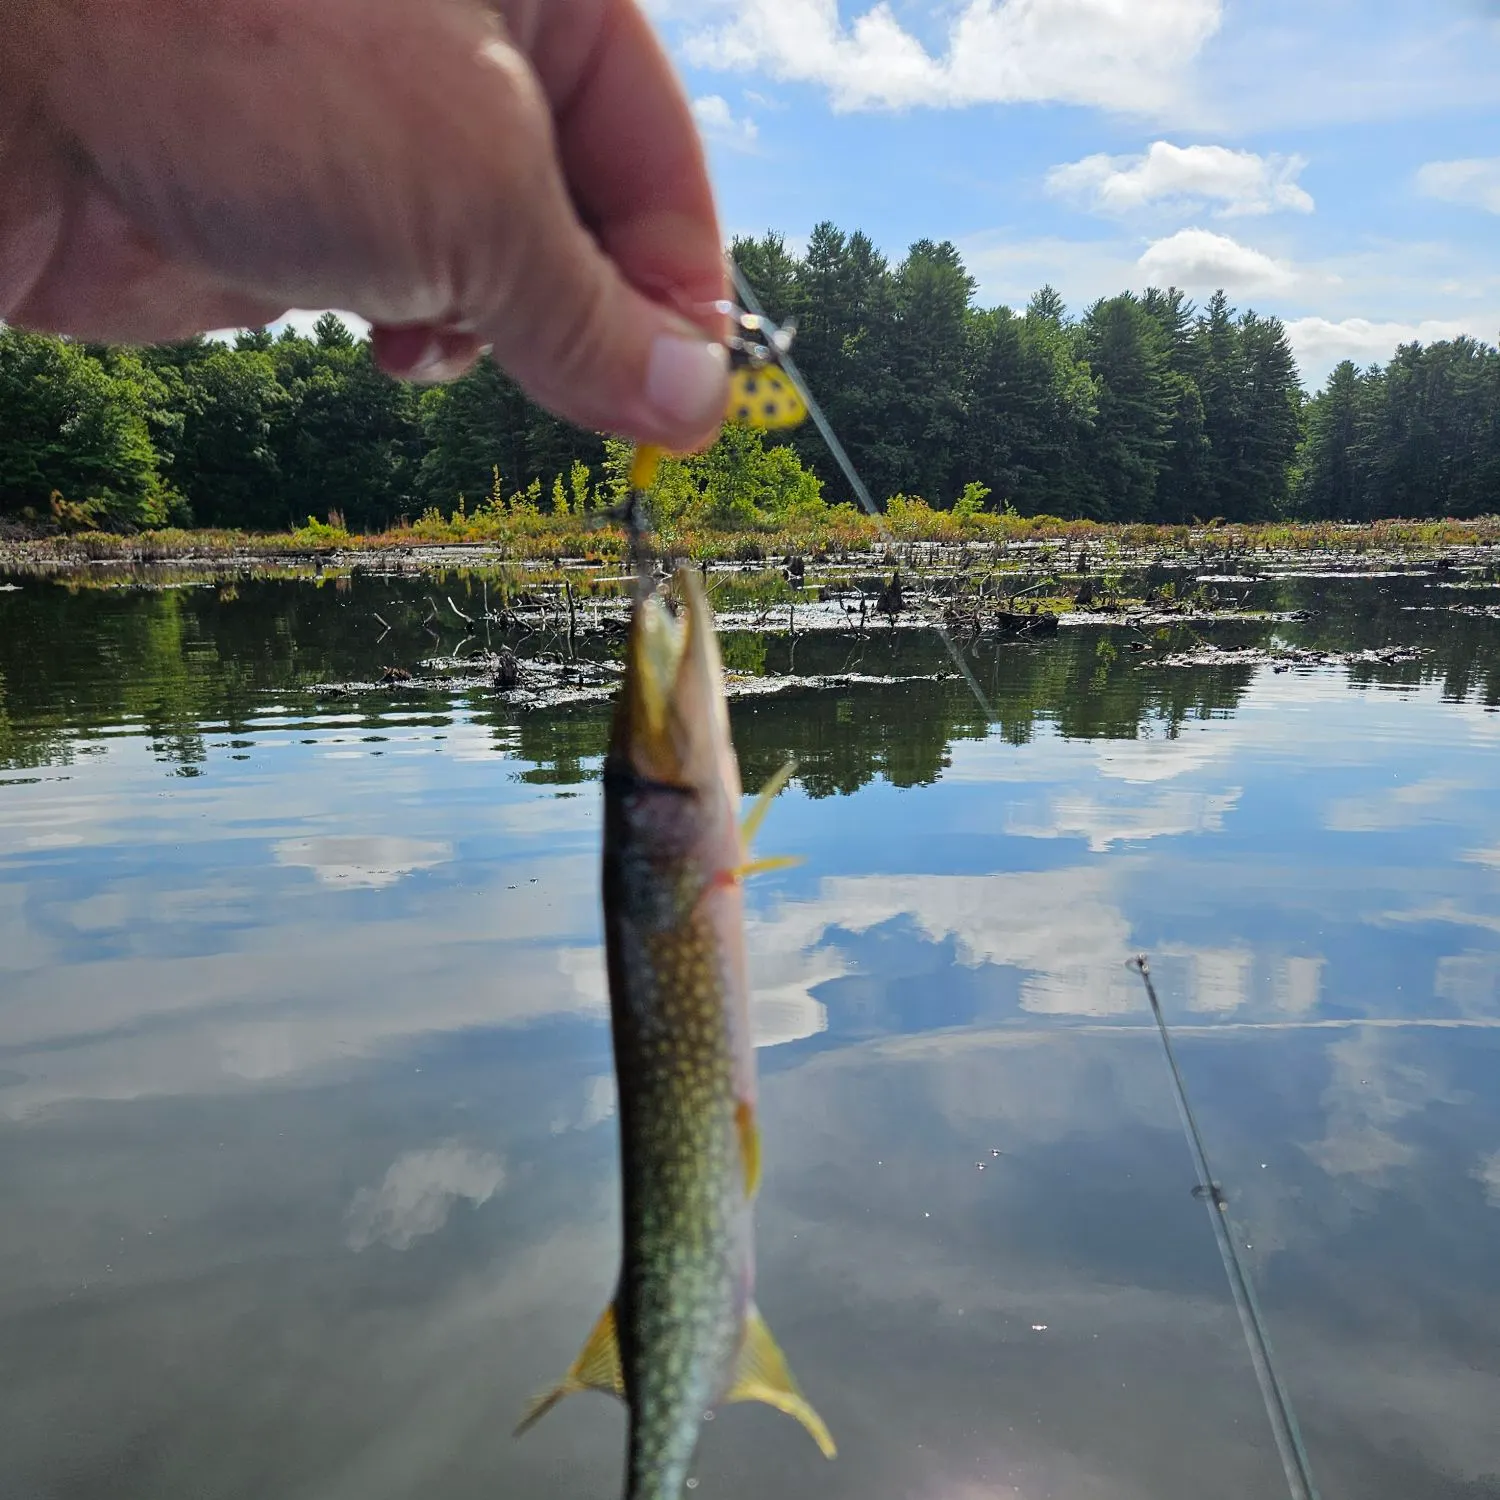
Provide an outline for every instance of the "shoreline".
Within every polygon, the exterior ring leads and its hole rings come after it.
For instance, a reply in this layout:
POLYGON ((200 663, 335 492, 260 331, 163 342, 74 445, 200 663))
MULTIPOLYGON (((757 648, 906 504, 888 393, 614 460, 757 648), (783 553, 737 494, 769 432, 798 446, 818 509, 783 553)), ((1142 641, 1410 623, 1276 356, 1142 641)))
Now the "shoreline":
MULTIPOLYGON (((842 516, 777 531, 664 530, 656 538, 658 555, 714 564, 784 566, 803 559, 815 565, 1015 567, 1079 564, 1101 568, 1223 563, 1236 557, 1261 566, 1320 558, 1363 565, 1350 571, 1365 571, 1382 562, 1446 561, 1449 566, 1486 565, 1500 555, 1500 516, 1430 521, 1205 523, 1192 525, 1106 524, 1083 520, 929 512, 917 522, 879 528, 869 516, 842 516)), ((591 528, 569 518, 539 517, 527 524, 500 527, 414 526, 361 536, 321 525, 283 533, 198 530, 145 531, 132 535, 92 532, 22 538, 0 536, 0 572, 48 574, 172 564, 215 572, 256 566, 373 571, 371 563, 385 563, 397 572, 458 567, 496 567, 583 572, 620 564, 625 552, 624 534, 613 524, 591 528)))

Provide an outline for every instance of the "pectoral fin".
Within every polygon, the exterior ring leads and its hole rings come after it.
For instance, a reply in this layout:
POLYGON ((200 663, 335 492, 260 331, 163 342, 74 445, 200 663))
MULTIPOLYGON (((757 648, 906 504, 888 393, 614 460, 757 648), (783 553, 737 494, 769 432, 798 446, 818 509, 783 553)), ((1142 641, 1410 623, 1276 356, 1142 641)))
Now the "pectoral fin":
POLYGON ((587 1390, 599 1390, 624 1399, 625 1386, 616 1328, 614 1309, 612 1303, 602 1315, 581 1352, 559 1385, 533 1401, 528 1407, 516 1431, 518 1437, 567 1396, 587 1390))
POLYGON ((732 873, 734 878, 741 881, 762 874, 798 866, 804 863, 803 856, 784 855, 782 856, 770 856, 745 862, 736 868, 732 873))
POLYGON ((804 1426, 827 1458, 836 1457, 836 1446, 826 1426, 799 1389, 778 1346, 755 1305, 751 1302, 746 1313, 746 1330, 733 1385, 725 1399, 731 1402, 761 1402, 792 1416, 804 1426))
POLYGON ((788 760, 778 772, 772 776, 755 799, 741 826, 742 846, 747 853, 774 799, 787 784, 795 770, 796 761, 788 760))

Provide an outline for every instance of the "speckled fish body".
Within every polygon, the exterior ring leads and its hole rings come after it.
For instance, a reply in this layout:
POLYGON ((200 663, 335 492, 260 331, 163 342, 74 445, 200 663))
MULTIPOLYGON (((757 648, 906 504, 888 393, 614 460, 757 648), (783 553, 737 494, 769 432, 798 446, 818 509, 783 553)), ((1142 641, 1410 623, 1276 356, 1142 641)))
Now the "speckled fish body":
POLYGON ((615 1298, 563 1383, 534 1406, 525 1426, 572 1390, 609 1389, 626 1400, 630 1416, 626 1500, 679 1500, 707 1407, 721 1400, 762 1400, 798 1418, 830 1457, 834 1447, 825 1427, 798 1390, 753 1301, 752 1206, 760 1174, 754 1064, 743 926, 742 876, 749 867, 738 814, 742 788, 730 737, 720 660, 709 608, 696 571, 678 574, 685 619, 674 622, 655 597, 638 602, 605 770, 604 911, 619 1107, 623 1203, 623 1260, 615 1298))

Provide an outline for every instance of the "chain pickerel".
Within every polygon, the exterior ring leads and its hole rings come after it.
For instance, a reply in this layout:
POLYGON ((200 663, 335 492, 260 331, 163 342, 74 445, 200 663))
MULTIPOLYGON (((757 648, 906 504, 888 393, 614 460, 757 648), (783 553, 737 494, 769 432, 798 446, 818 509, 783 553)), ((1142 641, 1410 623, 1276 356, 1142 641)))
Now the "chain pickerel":
POLYGON ((531 1406, 523 1430, 568 1394, 593 1388, 621 1396, 630 1411, 626 1500, 679 1500, 706 1410, 719 1402, 762 1401, 798 1419, 829 1458, 836 1452, 827 1428, 800 1391, 754 1301, 752 1210, 762 1170, 743 920, 742 880, 757 866, 750 861, 749 841, 788 773, 773 779, 740 825, 741 780, 730 736, 722 667, 710 609, 697 569, 685 568, 676 575, 683 615, 675 620, 654 592, 637 599, 604 771, 604 917, 618 1095, 623 1198, 623 1254, 615 1295, 563 1382, 531 1406))

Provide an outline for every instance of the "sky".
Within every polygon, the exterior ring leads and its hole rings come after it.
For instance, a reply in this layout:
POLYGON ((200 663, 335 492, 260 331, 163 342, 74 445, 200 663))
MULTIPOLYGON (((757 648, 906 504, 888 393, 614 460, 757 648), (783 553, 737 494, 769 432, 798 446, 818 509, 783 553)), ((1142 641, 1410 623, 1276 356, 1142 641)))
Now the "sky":
POLYGON ((866 232, 894 262, 918 238, 954 240, 978 283, 978 302, 1018 306, 1049 281, 1075 310, 1127 288, 1177 284, 1200 301, 1222 286, 1235 306, 1284 319, 1306 383, 1314 389, 1340 359, 1382 363, 1400 342, 1467 335, 1500 342, 1500 0, 878 0, 645 0, 683 76, 707 141, 726 234, 778 231, 797 249, 819 220, 866 232))

